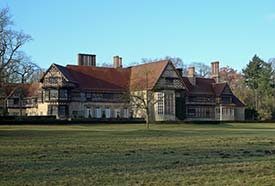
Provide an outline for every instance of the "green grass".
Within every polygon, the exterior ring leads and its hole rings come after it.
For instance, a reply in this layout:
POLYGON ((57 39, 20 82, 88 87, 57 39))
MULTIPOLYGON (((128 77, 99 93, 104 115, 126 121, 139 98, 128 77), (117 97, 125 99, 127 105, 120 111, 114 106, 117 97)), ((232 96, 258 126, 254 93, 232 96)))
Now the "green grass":
POLYGON ((144 125, 89 125, 51 126, 0 126, 0 185, 6 186, 11 185, 111 185, 220 185, 275 185, 275 124, 261 124, 232 124, 210 125, 175 124, 166 125, 162 124, 152 125, 150 129, 146 130, 144 125))

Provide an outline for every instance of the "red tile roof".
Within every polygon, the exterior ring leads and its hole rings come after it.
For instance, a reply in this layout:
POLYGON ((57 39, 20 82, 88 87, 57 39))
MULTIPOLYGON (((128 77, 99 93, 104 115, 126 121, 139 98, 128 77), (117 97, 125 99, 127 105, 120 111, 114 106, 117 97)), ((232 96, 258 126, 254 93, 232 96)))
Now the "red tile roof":
POLYGON ((146 88, 146 86, 149 90, 153 89, 158 80, 162 74, 162 73, 168 64, 169 62, 169 60, 163 60, 161 61, 160 61, 144 64, 131 67, 130 66, 131 71, 130 82, 130 90, 145 90, 146 88))
POLYGON ((183 84, 184 84, 189 94, 190 92, 191 91, 193 86, 192 85, 190 82, 188 77, 182 77, 183 84))
POLYGON ((212 86, 213 83, 215 83, 215 80, 213 79, 206 78, 196 77, 196 84, 191 86, 193 87, 192 88, 190 94, 199 94, 212 95, 214 94, 212 86))
POLYGON ((85 66, 71 65, 67 65, 66 68, 66 73, 70 81, 77 82, 77 85, 82 89, 92 89, 95 91, 126 91, 129 85, 129 81, 130 69, 124 68, 111 68, 101 67, 85 66))
POLYGON ((24 92, 24 96, 26 97, 30 97, 37 96, 38 94, 38 92, 41 87, 40 83, 36 82, 38 83, 25 84, 17 83, 10 83, 5 85, 5 93, 4 97, 11 96, 15 94, 16 94, 17 90, 20 90, 18 89, 23 88, 24 92))
POLYGON ((64 67, 60 65, 54 64, 62 73, 68 81, 75 82, 79 88, 84 89, 91 89, 94 91, 119 91, 138 90, 143 90, 147 87, 149 89, 153 89, 158 80, 165 68, 169 62, 169 60, 160 61, 139 65, 135 66, 126 68, 110 68, 102 67, 86 66, 72 65, 68 65, 64 67), (145 81, 147 77, 148 81, 145 81))
POLYGON ((38 96, 39 92, 39 91, 41 88, 41 84, 37 82, 33 82, 35 83, 27 84, 26 89, 26 97, 33 97, 38 96))

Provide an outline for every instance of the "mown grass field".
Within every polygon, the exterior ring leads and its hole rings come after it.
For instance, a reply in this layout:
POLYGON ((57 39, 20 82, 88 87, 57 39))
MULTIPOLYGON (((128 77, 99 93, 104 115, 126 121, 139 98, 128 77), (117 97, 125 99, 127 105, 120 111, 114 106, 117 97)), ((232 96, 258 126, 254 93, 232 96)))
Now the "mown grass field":
POLYGON ((0 186, 18 185, 107 185, 206 185, 275 185, 275 124, 229 124, 216 125, 196 125, 188 124, 152 125, 148 131, 143 124, 136 125, 132 124, 126 125, 82 125, 60 126, 0 126, 0 186))

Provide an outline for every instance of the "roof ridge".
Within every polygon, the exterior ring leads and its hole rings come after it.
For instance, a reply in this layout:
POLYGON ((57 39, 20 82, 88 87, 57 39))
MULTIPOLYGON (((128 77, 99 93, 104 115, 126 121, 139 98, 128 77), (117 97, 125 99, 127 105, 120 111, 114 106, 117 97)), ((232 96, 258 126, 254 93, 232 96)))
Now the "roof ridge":
POLYGON ((137 67, 145 65, 150 65, 151 64, 158 63, 167 62, 167 63, 171 60, 168 59, 166 60, 153 61, 151 62, 139 64, 133 66, 127 67, 130 68, 137 67))

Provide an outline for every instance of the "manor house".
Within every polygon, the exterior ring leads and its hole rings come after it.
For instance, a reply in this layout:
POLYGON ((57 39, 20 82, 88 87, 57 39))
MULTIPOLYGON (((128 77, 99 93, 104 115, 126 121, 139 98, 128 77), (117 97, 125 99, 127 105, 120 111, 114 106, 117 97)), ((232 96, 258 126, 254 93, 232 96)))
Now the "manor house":
POLYGON ((96 66, 96 56, 88 54, 78 54, 78 64, 63 66, 56 64, 52 64, 40 80, 40 88, 36 96, 37 100, 31 107, 26 108, 26 115, 54 115, 59 119, 76 118, 144 118, 146 110, 141 105, 143 102, 148 103, 149 113, 149 119, 153 121, 196 120, 244 120, 244 105, 232 92, 229 86, 226 82, 220 82, 219 73, 219 62, 215 62, 211 63, 212 72, 210 78, 206 78, 196 77, 194 67, 189 68, 187 77, 182 76, 182 69, 176 69, 171 60, 163 60, 124 68, 122 62, 122 58, 114 55, 112 67, 100 67, 96 66), (139 103, 133 103, 133 100, 139 100, 139 103), (131 95, 136 99, 128 99, 131 95))

